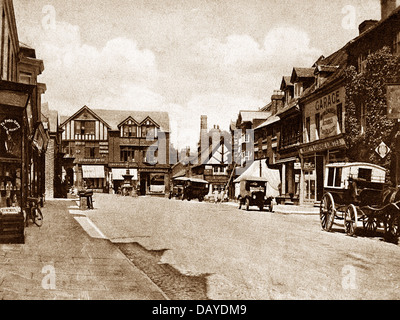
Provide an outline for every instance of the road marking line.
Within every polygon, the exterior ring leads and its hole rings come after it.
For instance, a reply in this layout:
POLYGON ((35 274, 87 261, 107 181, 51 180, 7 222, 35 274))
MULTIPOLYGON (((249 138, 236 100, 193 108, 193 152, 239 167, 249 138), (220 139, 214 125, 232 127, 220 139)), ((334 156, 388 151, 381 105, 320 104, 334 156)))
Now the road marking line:
POLYGON ((87 233, 90 237, 94 238, 107 239, 107 238, 101 231, 89 218, 85 216, 86 217, 74 217, 74 218, 82 227, 87 233))

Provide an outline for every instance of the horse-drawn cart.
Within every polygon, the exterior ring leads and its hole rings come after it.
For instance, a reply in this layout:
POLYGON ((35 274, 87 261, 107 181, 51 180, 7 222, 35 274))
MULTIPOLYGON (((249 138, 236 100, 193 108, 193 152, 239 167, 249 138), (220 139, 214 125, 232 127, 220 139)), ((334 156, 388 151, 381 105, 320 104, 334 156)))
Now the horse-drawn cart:
POLYGON ((335 219, 343 220, 346 234, 353 236, 361 229, 368 235, 374 234, 378 228, 382 228, 385 233, 385 239, 390 240, 398 239, 399 235, 400 207, 400 194, 397 189, 391 188, 385 182, 386 170, 379 166, 367 163, 334 163, 326 166, 326 170, 324 186, 324 194, 320 204, 320 220, 323 230, 331 231, 335 219))

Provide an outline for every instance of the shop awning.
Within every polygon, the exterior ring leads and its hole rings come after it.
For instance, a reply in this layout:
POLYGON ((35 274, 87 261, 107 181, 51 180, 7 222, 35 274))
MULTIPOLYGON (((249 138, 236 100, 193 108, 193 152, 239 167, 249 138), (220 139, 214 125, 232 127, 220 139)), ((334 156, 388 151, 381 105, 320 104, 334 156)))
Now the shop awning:
MULTIPOLYGON (((126 175, 127 171, 127 169, 121 169, 113 168, 112 171, 112 180, 119 180, 123 181, 124 179, 123 175, 126 175)), ((138 180, 138 173, 137 169, 129 169, 129 174, 132 175, 132 180, 138 180)))
POLYGON ((83 165, 82 168, 83 178, 105 178, 105 175, 104 166, 95 166, 83 165))

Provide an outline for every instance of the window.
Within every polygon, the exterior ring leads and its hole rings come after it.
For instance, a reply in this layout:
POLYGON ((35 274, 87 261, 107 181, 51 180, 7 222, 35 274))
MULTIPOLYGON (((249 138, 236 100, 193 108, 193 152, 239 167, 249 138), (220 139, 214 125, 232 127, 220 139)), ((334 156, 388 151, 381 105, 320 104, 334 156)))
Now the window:
POLYGON ((360 54, 360 56, 358 58, 358 72, 361 73, 365 71, 367 64, 367 55, 365 54, 360 54))
POLYGON ((306 124, 305 126, 306 128, 307 142, 311 142, 311 126, 310 117, 307 117, 306 120, 306 124))
POLYGON ((75 134, 82 135, 94 135, 95 133, 95 121, 75 121, 75 134))
POLYGON ((303 84, 301 83, 295 83, 294 86, 294 97, 297 98, 301 96, 303 92, 303 84))
POLYGON ((1 47, 1 72, 0 76, 2 80, 3 79, 4 63, 4 53, 5 35, 5 21, 6 17, 5 16, 5 12, 3 8, 2 17, 2 24, 1 47))
POLYGON ((128 146, 122 146, 124 147, 120 147, 120 161, 123 162, 133 162, 134 160, 134 147, 128 146))
POLYGON ((99 147, 91 146, 86 146, 85 149, 85 158, 88 159, 98 159, 100 156, 99 151, 99 147))
POLYGON ((328 177, 327 186, 332 187, 341 187, 341 180, 342 172, 342 168, 338 167, 339 168, 329 168, 328 173, 328 177))
POLYGON ((372 173, 372 169, 359 168, 358 174, 358 178, 360 179, 364 179, 369 182, 371 181, 372 173))
POLYGON ((400 55, 400 32, 398 32, 395 37, 393 41, 393 53, 399 55, 400 55))
POLYGON ((157 134, 156 127, 152 125, 146 125, 141 127, 142 135, 141 133, 142 138, 148 138, 146 137, 153 138, 157 137, 157 134))
POLYGON ((123 137, 137 137, 137 126, 135 125, 124 125, 123 130, 123 137))
POLYGON ((338 130, 338 134, 342 133, 343 129, 343 115, 342 104, 338 104, 340 105, 337 105, 337 116, 338 130))
POLYGON ((360 107, 360 120, 361 130, 361 134, 364 134, 366 130, 366 108, 364 102, 360 107))
POLYGON ((315 124, 316 134, 316 138, 317 140, 320 139, 320 114, 318 113, 316 114, 315 115, 315 124))

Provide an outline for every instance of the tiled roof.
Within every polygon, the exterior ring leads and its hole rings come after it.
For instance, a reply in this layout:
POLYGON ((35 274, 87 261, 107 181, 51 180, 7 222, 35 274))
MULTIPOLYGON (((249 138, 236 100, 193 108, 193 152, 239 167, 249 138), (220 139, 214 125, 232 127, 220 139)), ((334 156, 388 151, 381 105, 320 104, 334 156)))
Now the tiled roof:
POLYGON ((297 67, 293 68, 293 73, 291 79, 292 83, 293 82, 293 78, 294 74, 298 77, 296 78, 313 78, 314 76, 314 68, 302 68, 297 67))
MULTIPOLYGON (((136 122, 140 123, 144 121, 148 117, 152 119, 155 123, 159 125, 162 131, 166 132, 170 132, 170 126, 169 115, 167 112, 149 111, 120 110, 102 109, 98 109, 90 108, 85 106, 73 115, 77 115, 86 108, 89 110, 100 119, 110 126, 111 130, 118 130, 118 125, 120 124, 130 117, 132 117, 136 122)), ((72 117, 68 117, 62 116, 60 124, 62 124, 72 117)))
POLYGON ((242 122, 251 122, 255 119, 267 119, 271 114, 271 112, 257 111, 240 111, 242 122))

